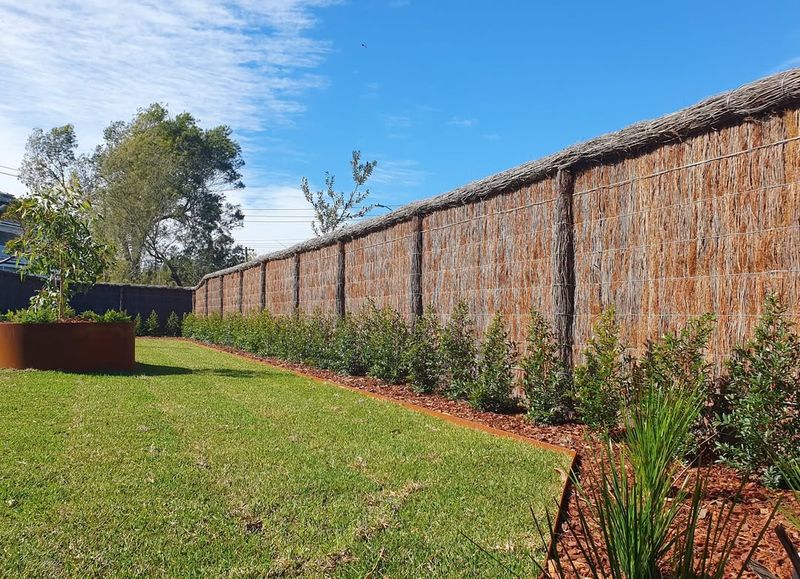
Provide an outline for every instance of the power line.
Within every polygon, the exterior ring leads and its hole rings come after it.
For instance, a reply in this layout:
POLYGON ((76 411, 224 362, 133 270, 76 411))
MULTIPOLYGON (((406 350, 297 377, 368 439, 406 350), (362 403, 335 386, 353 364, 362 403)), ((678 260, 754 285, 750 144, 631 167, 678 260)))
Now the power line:
POLYGON ((0 168, 7 169, 12 171, 19 172, 19 169, 14 167, 4 165, 0 164, 0 168))
POLYGON ((0 171, 0 174, 8 176, 17 178, 19 175, 2 171, 0 171))

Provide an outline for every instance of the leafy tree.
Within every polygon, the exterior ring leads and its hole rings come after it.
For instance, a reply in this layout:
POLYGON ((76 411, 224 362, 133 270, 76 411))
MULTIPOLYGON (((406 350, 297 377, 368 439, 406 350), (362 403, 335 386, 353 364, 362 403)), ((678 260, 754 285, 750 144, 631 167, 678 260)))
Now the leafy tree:
POLYGON ((42 288, 31 300, 31 310, 51 310, 57 313, 58 319, 63 319, 69 313, 68 300, 77 287, 93 285, 108 265, 110 252, 109 247, 95 239, 92 232, 95 221, 91 211, 91 205, 82 197, 77 179, 73 178, 70 185, 64 190, 46 189, 35 191, 13 207, 11 216, 22 224, 23 234, 6 244, 6 251, 21 260, 21 275, 33 274, 45 278, 42 288))
POLYGON ((78 178, 85 189, 91 170, 91 162, 85 157, 76 155, 78 144, 73 125, 68 124, 63 126, 53 128, 46 132, 39 127, 33 130, 26 143, 26 151, 21 162, 19 180, 32 192, 55 190, 66 193, 72 188, 73 179, 78 178))
POLYGON ((566 420, 571 404, 571 390, 570 377, 560 355, 557 341, 547 321, 537 310, 532 309, 528 332, 526 353, 521 364, 523 374, 522 385, 528 401, 528 416, 534 422, 544 424, 553 424, 566 420))
POLYGON ((513 368, 516 355, 516 346, 509 336, 501 315, 497 313, 493 318, 487 330, 481 349, 478 377, 470 394, 470 403, 478 409, 499 412, 506 412, 516 408, 517 403, 513 396, 514 379, 513 368))
POLYGON ((151 312, 146 320, 144 324, 144 334, 150 336, 157 336, 161 334, 160 327, 160 322, 158 314, 155 310, 151 310, 151 312))
POLYGON ((447 382, 446 391, 451 398, 464 398, 472 391, 477 373, 477 351, 474 321, 469 314, 468 306, 464 300, 460 300, 454 308, 442 334, 440 346, 444 373, 447 382))
POLYGON ((334 231, 351 220, 363 217, 376 207, 385 207, 378 204, 362 205, 370 194, 369 189, 359 190, 367 182, 377 164, 377 161, 360 162, 361 152, 356 150, 352 152, 351 164, 354 187, 349 193, 334 191, 335 176, 326 171, 325 180, 326 189, 312 192, 306 177, 302 177, 301 186, 305 198, 313 207, 315 214, 315 219, 312 223, 312 227, 316 235, 320 236, 334 231))
POLYGON ((173 310, 168 317, 165 327, 165 331, 166 335, 171 336, 181 336, 181 331, 182 321, 180 317, 173 310))
POLYGON ((230 230, 242 224, 243 215, 238 207, 225 202, 225 190, 243 188, 240 170, 243 165, 240 146, 231 138, 231 129, 225 125, 203 130, 191 114, 185 113, 172 117, 162 105, 154 104, 138 113, 130 123, 114 122, 104 131, 104 144, 97 148, 93 160, 96 172, 96 199, 105 218, 103 234, 115 244, 120 265, 115 272, 115 278, 132 281, 153 281, 161 268, 166 268, 170 280, 177 285, 193 284, 205 273, 238 263, 243 257, 243 249, 234 243, 230 230))

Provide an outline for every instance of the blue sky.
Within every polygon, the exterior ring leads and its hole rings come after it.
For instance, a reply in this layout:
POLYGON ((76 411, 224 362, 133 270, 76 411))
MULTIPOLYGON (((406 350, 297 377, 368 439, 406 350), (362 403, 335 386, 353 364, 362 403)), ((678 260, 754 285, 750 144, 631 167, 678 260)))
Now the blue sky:
POLYGON ((338 2, 323 0, 238 0, 220 3, 203 0, 180 0, 168 3, 99 0, 0 2, 0 147, 0 189, 20 195, 24 191, 10 174, 18 166, 29 130, 74 122, 83 151, 93 148, 109 121, 130 118, 137 108, 159 100, 176 112, 188 109, 205 125, 230 124, 244 149, 246 190, 233 197, 246 208, 247 222, 235 237, 262 254, 311 235, 298 183, 303 175, 319 187, 326 169, 334 173, 341 189, 351 186, 348 163, 353 148, 379 163, 370 185, 376 201, 392 206, 444 192, 460 185, 642 119, 655 117, 779 70, 800 65, 800 2, 584 2, 564 3, 385 0, 338 2))

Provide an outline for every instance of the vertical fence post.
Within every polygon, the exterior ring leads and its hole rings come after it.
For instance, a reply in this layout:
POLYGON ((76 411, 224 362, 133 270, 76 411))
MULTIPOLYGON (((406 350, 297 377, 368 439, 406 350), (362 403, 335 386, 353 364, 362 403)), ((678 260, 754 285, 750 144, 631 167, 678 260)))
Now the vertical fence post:
POLYGON ((262 311, 266 308, 266 261, 263 261, 260 266, 260 294, 259 310, 262 311))
POLYGON ((574 184, 574 175, 568 169, 559 169, 556 178, 556 193, 554 207, 552 248, 553 270, 553 306, 555 335, 559 345, 561 357, 567 371, 571 373, 573 365, 572 352, 574 341, 573 328, 574 324, 575 274, 573 200, 574 184))
POLYGON ((207 279, 203 281, 205 297, 204 304, 204 315, 208 317, 209 311, 209 281, 207 279))
POLYGON ((219 284, 219 300, 220 316, 224 316, 224 275, 218 276, 219 284))
POLYGON ((345 298, 345 245, 344 241, 339 241, 338 244, 337 279, 335 300, 336 302, 335 306, 336 315, 341 318, 345 316, 346 307, 345 298))
POLYGON ((412 222, 413 226, 413 231, 411 239, 411 257, 410 280, 410 310, 413 324, 423 313, 422 292, 422 259, 423 245, 422 216, 415 215, 412 222))
POLYGON ((294 266, 293 273, 293 310, 295 314, 299 314, 300 304, 300 253, 295 253, 293 261, 294 266))
POLYGON ((240 270, 238 278, 238 310, 240 314, 243 313, 243 290, 244 274, 244 270, 240 270))
POLYGON ((125 309, 124 306, 124 299, 125 295, 124 291, 125 287, 124 285, 120 285, 119 292, 119 311, 123 311, 125 309))

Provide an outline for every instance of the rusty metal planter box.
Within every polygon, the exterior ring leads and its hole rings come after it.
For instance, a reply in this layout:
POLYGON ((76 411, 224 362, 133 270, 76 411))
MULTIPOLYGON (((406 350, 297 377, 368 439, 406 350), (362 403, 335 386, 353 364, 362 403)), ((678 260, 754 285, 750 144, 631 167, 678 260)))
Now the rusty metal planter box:
POLYGON ((82 372, 105 371, 128 371, 133 369, 135 361, 135 337, 133 322, 113 323, 80 322, 34 324, 0 323, 0 368, 58 370, 82 372))

